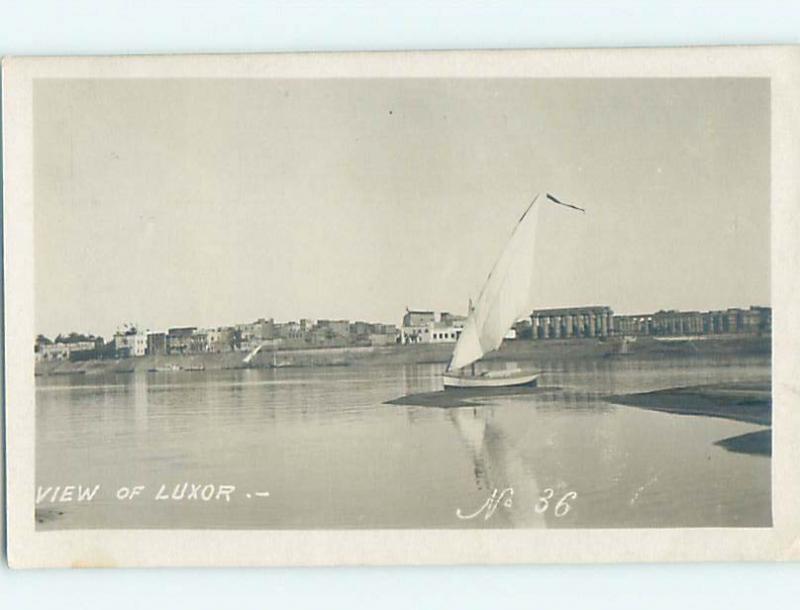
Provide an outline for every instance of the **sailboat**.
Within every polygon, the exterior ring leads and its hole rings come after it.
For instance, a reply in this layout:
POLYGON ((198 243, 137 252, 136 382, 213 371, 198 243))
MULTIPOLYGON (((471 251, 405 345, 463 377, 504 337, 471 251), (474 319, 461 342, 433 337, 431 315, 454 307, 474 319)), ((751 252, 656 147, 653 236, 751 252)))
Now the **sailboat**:
MULTIPOLYGON (((475 304, 471 307, 447 368, 443 375, 444 388, 494 388, 537 385, 539 373, 517 369, 476 372, 475 364, 486 354, 499 348, 504 338, 515 322, 528 315, 532 309, 531 290, 534 267, 535 234, 538 217, 540 195, 536 195, 517 223, 506 246, 486 280, 475 304)), ((585 212, 582 208, 561 201, 548 192, 541 200, 585 212)))

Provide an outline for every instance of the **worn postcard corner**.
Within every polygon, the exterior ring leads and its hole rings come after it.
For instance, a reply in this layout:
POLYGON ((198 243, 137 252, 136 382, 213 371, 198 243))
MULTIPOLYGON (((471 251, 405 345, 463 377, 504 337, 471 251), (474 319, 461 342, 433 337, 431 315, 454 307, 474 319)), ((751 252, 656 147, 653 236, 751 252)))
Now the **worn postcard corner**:
POLYGON ((798 351, 798 200, 798 53, 795 47, 708 48, 128 57, 3 58, 4 261, 8 548, 12 567, 318 565, 747 560, 798 559, 798 351))

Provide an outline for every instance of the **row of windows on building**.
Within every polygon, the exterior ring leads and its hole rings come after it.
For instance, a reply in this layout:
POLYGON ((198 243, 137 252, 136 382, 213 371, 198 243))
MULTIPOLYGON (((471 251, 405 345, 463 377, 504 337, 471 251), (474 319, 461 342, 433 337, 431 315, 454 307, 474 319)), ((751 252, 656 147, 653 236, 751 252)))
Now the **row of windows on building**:
POLYGON ((457 340, 460 334, 460 330, 458 331, 433 333, 433 339, 436 340, 453 340, 453 341, 457 340))

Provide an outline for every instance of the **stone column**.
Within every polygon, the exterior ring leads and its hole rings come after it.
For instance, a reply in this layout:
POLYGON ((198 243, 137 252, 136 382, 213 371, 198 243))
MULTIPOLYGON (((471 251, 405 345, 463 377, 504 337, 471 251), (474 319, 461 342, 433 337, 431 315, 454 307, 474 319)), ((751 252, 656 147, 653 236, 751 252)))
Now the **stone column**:
POLYGON ((555 338, 561 338, 561 316, 555 315, 557 316, 553 316, 554 330, 554 334, 555 338))
POLYGON ((588 335, 590 337, 594 337, 595 335, 596 319, 594 313, 588 313, 589 330, 588 335))
POLYGON ((571 314, 567 314, 565 321, 565 337, 573 337, 573 317, 571 314))
POLYGON ((608 319, 606 313, 600 313, 600 335, 604 337, 608 335, 608 323, 607 325, 608 319))

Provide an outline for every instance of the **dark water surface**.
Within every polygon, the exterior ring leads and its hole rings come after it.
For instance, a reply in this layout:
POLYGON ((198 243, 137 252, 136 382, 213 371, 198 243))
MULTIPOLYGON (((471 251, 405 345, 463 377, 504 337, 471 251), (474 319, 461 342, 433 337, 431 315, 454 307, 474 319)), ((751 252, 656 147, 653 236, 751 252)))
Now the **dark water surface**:
POLYGON ((555 389, 479 400, 480 404, 447 409, 384 403, 395 398, 440 390, 442 365, 241 370, 37 378, 36 456, 37 485, 43 496, 37 506, 40 529, 83 528, 394 528, 768 526, 771 522, 770 457, 730 451, 718 441, 766 429, 754 424, 704 417, 677 415, 609 404, 602 396, 698 384, 769 379, 769 358, 729 359, 687 358, 646 362, 622 359, 547 365, 540 384, 555 389), (101 486, 89 502, 52 502, 56 486, 101 486), (162 485, 167 496, 184 483, 194 484, 198 498, 155 499, 162 485), (143 487, 134 499, 117 499, 118 488, 143 487), (232 492, 220 494, 220 486, 236 486, 232 492), (496 488, 495 501, 484 505, 496 488))

